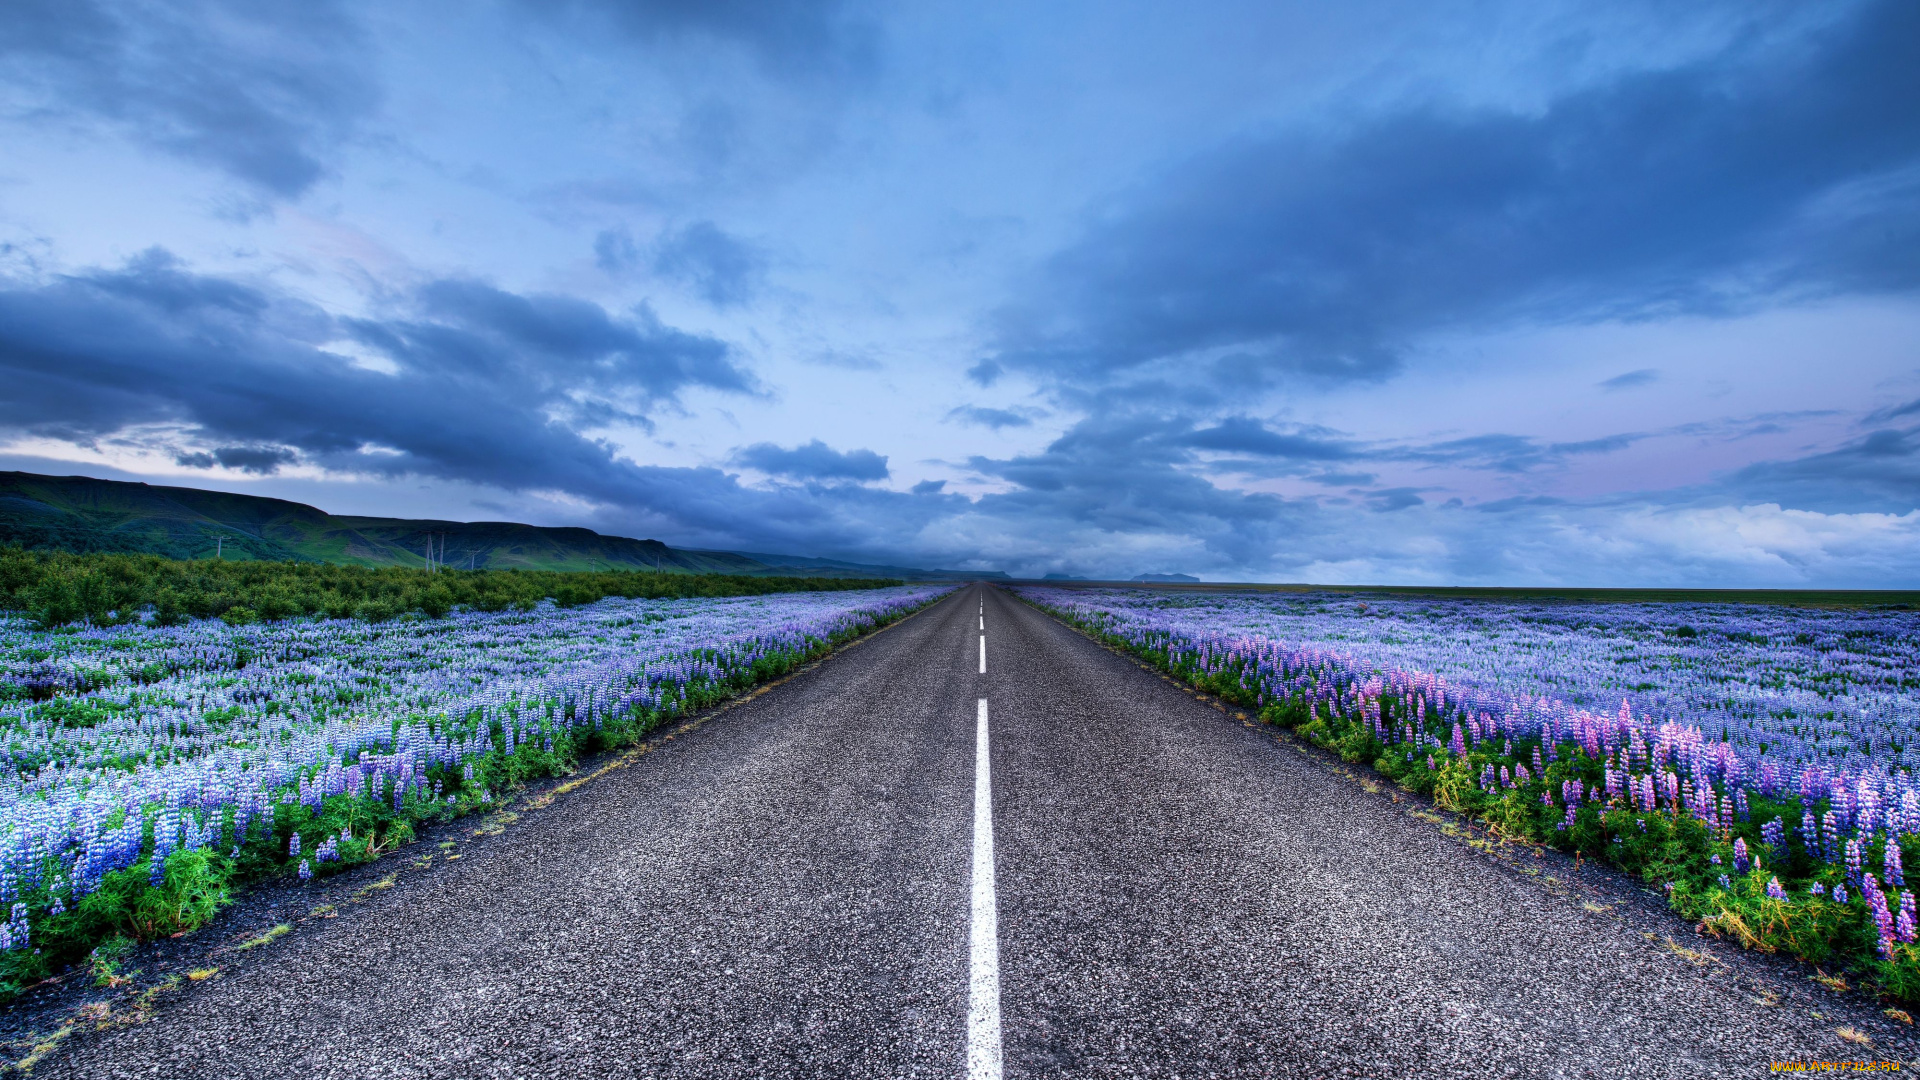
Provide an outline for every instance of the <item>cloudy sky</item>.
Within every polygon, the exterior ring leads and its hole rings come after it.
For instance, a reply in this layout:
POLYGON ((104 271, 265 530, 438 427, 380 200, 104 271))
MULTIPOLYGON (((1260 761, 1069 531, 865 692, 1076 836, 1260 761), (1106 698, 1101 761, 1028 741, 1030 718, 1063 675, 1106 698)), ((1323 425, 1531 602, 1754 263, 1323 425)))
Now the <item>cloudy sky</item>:
POLYGON ((1920 5, 1910 1, 1700 4, 1516 2, 874 4, 769 0, 512 0, 405 4, 13 0, 0 34, 0 466, 296 497, 335 512, 577 524, 671 543, 1040 574, 1182 571, 1217 581, 1920 587, 1920 5))

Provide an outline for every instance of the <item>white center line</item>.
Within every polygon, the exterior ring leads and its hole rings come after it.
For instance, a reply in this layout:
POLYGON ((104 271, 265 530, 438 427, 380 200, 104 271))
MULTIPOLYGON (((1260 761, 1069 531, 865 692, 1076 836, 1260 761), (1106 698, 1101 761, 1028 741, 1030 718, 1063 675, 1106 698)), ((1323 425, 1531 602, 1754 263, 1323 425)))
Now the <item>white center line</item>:
POLYGON ((980 629, 984 630, 984 618, 983 613, 980 617, 979 622, 980 629))
POLYGON ((979 662, 979 673, 984 674, 987 669, 986 665, 987 663, 985 639, 984 633, 979 638, 980 643, 979 662))
POLYGON ((984 697, 978 700, 972 879, 967 1067, 968 1080, 998 1080, 1002 1075, 1001 1031, 997 942, 997 923, 989 755, 988 704, 984 697))

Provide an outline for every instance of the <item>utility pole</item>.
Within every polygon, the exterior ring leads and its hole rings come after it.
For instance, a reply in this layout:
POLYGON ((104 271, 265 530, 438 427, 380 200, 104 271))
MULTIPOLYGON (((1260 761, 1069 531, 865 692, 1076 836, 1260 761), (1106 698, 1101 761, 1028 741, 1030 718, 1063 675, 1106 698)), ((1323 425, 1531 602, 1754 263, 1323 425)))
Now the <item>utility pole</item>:
POLYGON ((223 540, 228 538, 223 535, 217 535, 213 538, 216 540, 216 560, 219 561, 223 559, 223 540))

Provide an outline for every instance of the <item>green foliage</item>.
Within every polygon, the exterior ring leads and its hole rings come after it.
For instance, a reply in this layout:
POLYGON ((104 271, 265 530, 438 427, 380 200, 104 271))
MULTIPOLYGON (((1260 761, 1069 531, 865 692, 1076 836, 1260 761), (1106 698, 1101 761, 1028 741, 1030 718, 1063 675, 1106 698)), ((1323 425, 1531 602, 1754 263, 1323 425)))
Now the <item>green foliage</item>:
POLYGON ((189 618, 220 618, 234 626, 306 615, 386 621, 417 612, 436 619, 461 606, 483 611, 529 609, 547 597, 564 606, 588 604, 610 596, 653 599, 758 595, 780 592, 868 589, 901 584, 891 579, 807 578, 617 571, 588 572, 377 568, 306 562, 172 560, 150 555, 60 553, 0 548, 0 610, 18 611, 46 628, 84 622, 105 626, 147 618, 160 625, 175 625, 189 618))
MULTIPOLYGON (((109 982, 133 942, 199 929, 229 902, 233 863, 206 850, 173 852, 165 862, 160 883, 151 885, 152 859, 104 876, 99 888, 62 913, 37 920, 31 949, 0 951, 0 997, 9 996, 71 964, 87 959, 97 980, 109 982)), ((28 896, 31 907, 45 905, 45 896, 28 896)))
POLYGON ((115 936, 95 947, 88 956, 88 969, 96 986, 104 987, 111 985, 120 974, 122 965, 138 944, 133 939, 122 936, 115 936))

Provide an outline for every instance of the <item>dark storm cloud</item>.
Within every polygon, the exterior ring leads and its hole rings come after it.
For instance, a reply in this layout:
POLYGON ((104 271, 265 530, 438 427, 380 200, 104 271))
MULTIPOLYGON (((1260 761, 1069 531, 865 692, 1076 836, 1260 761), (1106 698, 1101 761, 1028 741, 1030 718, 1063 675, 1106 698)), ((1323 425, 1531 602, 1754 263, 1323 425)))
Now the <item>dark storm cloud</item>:
POLYGON ((738 451, 732 456, 735 463, 769 474, 803 480, 825 481, 832 480, 876 481, 886 479, 889 474, 886 457, 865 449, 838 452, 817 439, 789 450, 770 443, 753 444, 738 451))
POLYGON ((1548 442, 1529 437, 1496 433, 1386 451, 1381 456, 1389 459, 1518 473, 1563 463, 1569 458, 1610 453, 1624 449, 1650 436, 1640 433, 1622 433, 1595 439, 1569 442, 1548 442))
POLYGON ((1199 545, 1213 564, 1271 564, 1280 548, 1311 548, 1310 525, 1321 517, 1310 500, 1286 500, 1273 495, 1222 490, 1184 467, 1192 461, 1192 452, 1178 444, 1188 424, 1153 415, 1090 418, 1075 425, 1040 452, 1003 459, 975 457, 968 464, 976 473, 1012 484, 1015 490, 981 497, 977 510, 1038 536, 1173 537, 1199 545))
POLYGON ((1412 340, 1434 330, 1738 311, 1768 298, 1920 287, 1920 200, 1914 190, 1920 131, 1920 7, 1906 0, 1865 3, 1821 33, 1787 47, 1746 40, 1714 59, 1671 70, 1631 72, 1553 100, 1535 113, 1420 105, 1332 126, 1241 140, 1172 170, 1055 256, 1031 291, 1035 299, 999 313, 999 350, 973 370, 980 382, 1019 368, 1080 391, 1174 357, 1185 379, 1235 387, 1288 374, 1365 381, 1391 375, 1412 340))
POLYGON ((1306 461, 1343 461, 1365 456, 1365 451, 1352 441, 1311 435, 1276 432, 1255 420, 1243 417, 1228 417, 1212 427, 1193 431, 1179 440, 1185 445, 1201 449, 1275 457, 1306 461))
POLYGON ((1920 427, 1878 429, 1836 450, 1787 461, 1761 463, 1741 468, 1719 486, 1746 501, 1769 501, 1789 508, 1828 512, 1876 511, 1902 515, 1920 506, 1920 427))
POLYGON ((1424 505, 1425 501, 1416 488, 1399 487, 1362 493, 1370 509, 1383 513, 1403 510, 1413 507, 1424 505))
POLYGON ((693 290, 717 308, 743 304, 758 290, 766 270, 766 260, 758 249, 728 234, 709 221, 701 221, 664 233, 654 247, 653 268, 658 275, 688 284, 693 290))
POLYGON ((595 33, 610 28, 647 43, 699 37, 737 44, 751 51, 768 70, 794 78, 866 74, 877 58, 874 27, 849 4, 838 0, 521 0, 521 6, 541 18, 569 23, 595 33))
POLYGON ((644 309, 620 320, 593 304, 564 297, 518 296, 476 282, 440 281, 420 289, 404 318, 343 319, 263 288, 193 273, 156 250, 123 267, 36 283, 0 282, 0 428, 86 444, 146 429, 181 431, 180 458, 260 471, 289 463, 292 454, 327 467, 372 474, 415 474, 519 489, 561 489, 589 498, 620 498, 622 473, 609 447, 580 432, 617 419, 644 425, 648 412, 694 387, 741 393, 754 385, 723 343, 664 327, 644 309), (349 341, 395 366, 393 375, 370 369, 322 346, 349 341))
POLYGON ((285 447, 245 447, 231 446, 217 448, 210 452, 181 452, 174 457, 176 464, 199 469, 211 469, 217 465, 256 475, 273 475, 281 468, 298 462, 298 455, 285 447))
POLYGON ((1639 369, 1621 374, 1605 380, 1598 384, 1602 389, 1613 391, 1633 388, 1650 384, 1658 380, 1659 374, 1655 369, 1639 369))
POLYGON ((947 415, 945 419, 997 430, 1012 427, 1027 427, 1032 425, 1032 418, 1023 412, 997 408, 967 405, 954 408, 947 415))
MULTIPOLYGON (((1229 416, 1212 425, 1162 435, 1171 445, 1232 455, 1211 460, 1212 470, 1271 475, 1305 475, 1335 463, 1404 463, 1521 473, 1562 464, 1570 458, 1616 452, 1650 436, 1639 433, 1624 433, 1583 441, 1549 442, 1530 437, 1499 433, 1427 442, 1364 442, 1324 428, 1275 429, 1253 418, 1229 416)), ((1350 473, 1331 471, 1321 473, 1332 483, 1353 483, 1350 473)))
POLYGON ((1904 417, 1920 414, 1920 398, 1906 403, 1875 411, 1864 418, 1870 423, 1882 423, 1904 417))
POLYGON ((630 232, 622 226, 601 231, 595 236, 594 248, 596 265, 605 273, 617 277, 629 274, 640 265, 641 253, 630 232))
POLYGON ((276 196, 297 196, 328 172, 330 156, 379 102, 368 65, 369 43, 332 2, 266 5, 218 0, 173 4, 119 4, 74 0, 19 0, 0 17, 0 75, 17 100, 38 98, 26 111, 47 118, 93 117, 112 123, 137 140, 218 169, 276 196))

